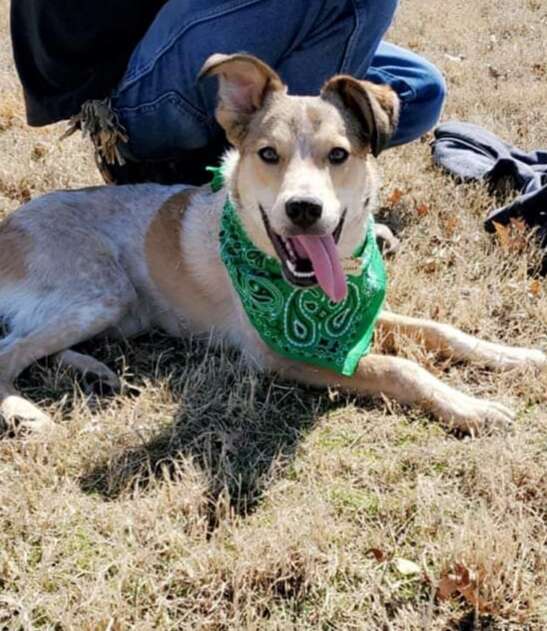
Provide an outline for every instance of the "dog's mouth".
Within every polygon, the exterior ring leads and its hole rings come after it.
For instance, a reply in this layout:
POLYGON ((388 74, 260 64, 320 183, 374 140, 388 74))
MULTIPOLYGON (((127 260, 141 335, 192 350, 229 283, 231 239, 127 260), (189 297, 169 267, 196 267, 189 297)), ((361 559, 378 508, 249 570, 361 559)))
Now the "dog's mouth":
POLYGON ((345 299, 347 292, 347 285, 346 276, 341 264, 337 249, 337 244, 343 228, 346 212, 343 213, 339 223, 331 234, 323 235, 298 235, 291 237, 285 237, 278 234, 273 230, 264 209, 260 206, 261 213, 267 233, 271 241, 275 251, 281 262, 283 274, 286 280, 293 285, 302 288, 319 285, 332 302, 339 302, 345 299))

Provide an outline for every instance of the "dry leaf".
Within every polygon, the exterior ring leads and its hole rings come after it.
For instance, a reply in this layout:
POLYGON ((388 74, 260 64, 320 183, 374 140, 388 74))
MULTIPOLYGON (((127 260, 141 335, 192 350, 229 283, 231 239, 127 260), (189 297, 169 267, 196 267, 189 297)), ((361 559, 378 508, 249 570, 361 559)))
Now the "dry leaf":
POLYGON ((439 580, 437 595, 441 600, 446 600, 451 598, 454 594, 458 592, 458 583, 452 575, 446 575, 439 580))
POLYGON ((429 206, 425 203, 423 203, 416 207, 416 211, 418 215, 418 216, 422 217, 427 215, 428 213, 429 215, 430 210, 429 206))
POLYGON ((506 251, 508 251, 510 246, 510 240, 509 231, 507 227, 497 222, 493 222, 494 227, 501 246, 506 251))
POLYGON ((450 239, 459 228, 460 226, 459 218, 455 215, 449 215, 443 219, 442 223, 442 227, 447 237, 450 239))
POLYGON ((527 225, 523 220, 511 218, 509 226, 505 226, 497 222, 493 222, 497 237, 503 250, 510 253, 519 253, 523 252, 527 245, 527 225))
POLYGON ((490 612, 491 608, 487 601, 479 596, 478 582, 476 574, 461 564, 455 564, 453 572, 448 573, 441 578, 438 585, 437 595, 440 599, 445 600, 450 598, 457 594, 461 596, 476 609, 481 612, 490 612))
POLYGON ((394 562, 396 568, 398 572, 405 576, 417 574, 421 573, 421 569, 419 565, 409 560, 401 558, 397 558, 394 562))
POLYGON ((366 555, 373 555, 376 561, 380 563, 384 561, 386 558, 386 554, 381 550, 377 548, 372 548, 368 550, 367 549, 366 555))
POLYGON ((540 280, 536 278, 536 279, 532 280, 532 281, 530 285, 529 290, 532 295, 536 297, 540 296, 542 291, 542 284, 540 280))
POLYGON ((524 234, 525 234, 527 229, 527 225, 525 221, 521 219, 510 218, 510 224, 513 229, 519 233, 524 234))
POLYGON ((423 262, 422 266, 425 272, 428 273, 433 273, 437 271, 438 267, 438 260, 434 257, 427 257, 423 262))
POLYGON ((543 63, 536 63, 532 65, 532 71, 536 78, 542 78, 545 76, 546 72, 547 65, 543 63))
POLYGON ((394 206, 399 203, 401 199, 404 195, 405 193, 400 189, 397 188, 388 196, 387 201, 388 205, 393 206, 394 206))

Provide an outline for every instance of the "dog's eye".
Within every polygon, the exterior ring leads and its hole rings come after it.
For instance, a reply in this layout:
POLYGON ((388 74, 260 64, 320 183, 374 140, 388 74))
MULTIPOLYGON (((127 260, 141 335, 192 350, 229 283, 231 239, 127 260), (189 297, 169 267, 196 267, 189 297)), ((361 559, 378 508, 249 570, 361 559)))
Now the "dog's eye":
POLYGON ((341 164, 347 160, 349 156, 349 152, 343 148, 339 147, 334 147, 330 152, 328 158, 331 163, 335 165, 341 164))
POLYGON ((279 156, 276 150, 272 147, 264 147, 258 151, 259 157, 265 162, 271 164, 277 164, 279 161, 279 156))

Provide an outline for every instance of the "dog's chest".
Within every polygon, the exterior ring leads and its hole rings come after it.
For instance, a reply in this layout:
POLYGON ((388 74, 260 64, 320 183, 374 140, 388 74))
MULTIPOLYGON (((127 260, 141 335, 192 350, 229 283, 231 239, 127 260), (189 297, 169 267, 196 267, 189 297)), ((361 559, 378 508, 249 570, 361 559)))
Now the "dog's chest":
POLYGON ((200 191, 190 189, 175 194, 162 205, 152 219, 145 236, 144 245, 145 259, 153 296, 156 323, 173 335, 208 332, 211 328, 225 329, 234 307, 226 274, 218 255, 218 223, 215 211, 208 203, 209 199, 203 199, 200 191))

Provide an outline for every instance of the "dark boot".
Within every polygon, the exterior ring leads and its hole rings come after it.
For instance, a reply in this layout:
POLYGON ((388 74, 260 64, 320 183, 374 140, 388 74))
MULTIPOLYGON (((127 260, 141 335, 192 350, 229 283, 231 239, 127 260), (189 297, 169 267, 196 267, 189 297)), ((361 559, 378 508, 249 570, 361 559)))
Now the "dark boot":
POLYGON ((218 165, 223 154, 229 145, 223 142, 203 148, 180 153, 177 157, 168 160, 142 161, 138 162, 126 159, 123 165, 117 163, 107 164, 105 160, 97 160, 97 166, 105 182, 109 184, 131 184, 147 182, 153 182, 167 185, 174 184, 186 184, 199 186, 211 180, 211 176, 205 167, 218 165))

